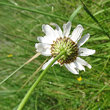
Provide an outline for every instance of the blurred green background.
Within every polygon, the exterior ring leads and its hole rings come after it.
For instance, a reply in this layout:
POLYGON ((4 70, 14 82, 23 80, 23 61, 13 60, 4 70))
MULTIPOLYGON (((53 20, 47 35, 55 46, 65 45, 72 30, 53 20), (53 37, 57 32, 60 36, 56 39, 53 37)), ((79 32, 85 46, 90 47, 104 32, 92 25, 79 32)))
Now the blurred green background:
MULTIPOLYGON (((110 58, 110 11, 110 0, 85 0, 81 2, 80 0, 0 0, 0 82, 1 82, 32 57, 36 54, 35 43, 37 43, 37 36, 44 36, 44 33, 42 31, 42 24, 49 24, 52 22, 57 23, 61 27, 68 21, 72 13, 77 9, 79 5, 83 6, 75 17, 72 23, 72 28, 71 32, 78 24, 82 24, 85 29, 83 35, 90 32, 91 37, 83 46, 91 49, 95 49, 97 51, 94 55, 86 57, 81 57, 84 59, 90 64, 92 65, 92 69, 86 68, 86 72, 80 71, 80 75, 75 75, 69 72, 65 67, 60 67, 58 64, 49 69, 42 81, 39 84, 31 95, 28 101, 22 110, 110 110, 110 58), (80 77, 83 79, 80 81, 76 80, 80 77)), ((0 110, 16 110, 17 107, 26 93, 38 77, 42 71, 41 68, 34 76, 33 74, 45 60, 47 57, 41 55, 18 71, 11 77, 0 85, 0 110), (23 86, 27 81, 29 82, 24 86, 23 86), (31 80, 27 80, 32 76, 31 80)))

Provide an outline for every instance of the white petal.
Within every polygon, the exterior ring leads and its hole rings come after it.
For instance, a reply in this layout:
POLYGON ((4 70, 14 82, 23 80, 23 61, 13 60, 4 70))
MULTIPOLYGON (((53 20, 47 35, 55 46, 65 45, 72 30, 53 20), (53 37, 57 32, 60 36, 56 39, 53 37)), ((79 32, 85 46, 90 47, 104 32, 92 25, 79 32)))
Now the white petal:
POLYGON ((79 69, 75 68, 75 69, 79 74, 79 69))
POLYGON ((76 61, 83 65, 89 67, 87 68, 91 69, 91 65, 86 62, 86 61, 79 57, 78 58, 77 56, 76 61))
POLYGON ((88 34, 85 34, 80 40, 77 45, 78 45, 78 47, 82 46, 89 38, 90 36, 89 32, 88 34))
POLYGON ((52 25, 56 27, 55 32, 57 34, 57 38, 64 36, 62 35, 62 31, 60 27, 55 23, 50 23, 50 25, 52 25))
MULTIPOLYGON (((58 64, 60 63, 56 61, 54 64, 58 64)), ((52 64, 52 66, 53 66, 53 65, 52 64)))
POLYGON ((42 43, 37 43, 36 42, 35 47, 37 50, 36 51, 41 53, 43 55, 47 56, 51 56, 51 49, 50 51, 51 45, 42 43))
POLYGON ((84 65, 83 67, 82 65, 79 61, 78 63, 75 59, 74 63, 77 69, 78 68, 80 70, 84 70, 85 71, 84 65))
MULTIPOLYGON (((54 58, 52 57, 49 61, 45 63, 42 67, 43 70, 46 69, 46 68, 54 58)), ((59 63, 56 61, 52 66, 55 64, 59 63)))
POLYGON ((56 40, 56 37, 54 29, 48 25, 42 25, 42 30, 46 35, 46 40, 53 40, 51 41, 56 40))
POLYGON ((77 26, 73 31, 71 35, 71 39, 75 42, 77 43, 77 42, 81 37, 82 33, 84 29, 82 26, 83 25, 78 24, 80 25, 77 25, 77 26))
POLYGON ((47 56, 51 56, 51 50, 49 48, 47 51, 47 49, 43 52, 41 52, 42 55, 47 56))
POLYGON ((37 40, 42 43, 53 44, 53 40, 48 40, 48 37, 44 36, 45 37, 37 37, 37 40))
POLYGON ((64 31, 63 36, 68 37, 70 33, 71 27, 71 22, 70 21, 68 22, 67 23, 63 25, 63 29, 64 31))
POLYGON ((48 62, 45 63, 42 67, 43 70, 46 69, 46 68, 53 59, 52 57, 48 62))
POLYGON ((79 74, 78 71, 75 70, 74 65, 75 64, 71 63, 69 64, 64 64, 67 69, 74 74, 79 74))
POLYGON ((87 56, 91 55, 95 53, 95 50, 84 48, 79 48, 78 54, 81 56, 87 56))

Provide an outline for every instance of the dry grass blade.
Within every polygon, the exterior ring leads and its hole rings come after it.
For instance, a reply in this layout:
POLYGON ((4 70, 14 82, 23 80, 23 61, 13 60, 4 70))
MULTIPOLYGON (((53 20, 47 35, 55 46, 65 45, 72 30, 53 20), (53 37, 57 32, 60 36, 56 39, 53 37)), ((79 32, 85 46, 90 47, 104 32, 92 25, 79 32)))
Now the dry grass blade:
POLYGON ((36 53, 33 57, 26 62, 25 65, 29 63, 40 55, 42 53, 36 53))
POLYGON ((47 63, 45 62, 49 59, 47 58, 40 66, 31 76, 31 77, 28 78, 28 79, 24 84, 18 91, 19 92, 24 86, 25 88, 25 86, 32 78, 40 69, 43 65, 45 63, 47 63))
POLYGON ((18 71, 27 64, 39 56, 41 53, 36 53, 34 56, 25 63, 18 68, 12 73, 2 81, 1 80, 0 85, 2 84, 7 80, 18 71))

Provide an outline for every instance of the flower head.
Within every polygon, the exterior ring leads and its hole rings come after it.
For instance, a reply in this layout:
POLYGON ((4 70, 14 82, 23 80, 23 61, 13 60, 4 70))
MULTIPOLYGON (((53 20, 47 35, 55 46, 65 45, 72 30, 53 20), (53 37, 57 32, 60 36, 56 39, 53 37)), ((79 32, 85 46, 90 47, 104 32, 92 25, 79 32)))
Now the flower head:
POLYGON ((79 78, 76 79, 79 81, 83 80, 82 79, 81 75, 79 78))
POLYGON ((7 57, 14 57, 12 56, 14 55, 11 54, 7 55, 7 57))
POLYGON ((79 57, 80 56, 87 56, 91 55, 95 53, 95 50, 85 48, 81 48, 82 45, 89 39, 90 35, 91 34, 88 34, 84 35, 81 39, 82 33, 84 29, 81 24, 77 25, 77 26, 70 35, 71 26, 71 22, 70 21, 63 25, 63 33, 60 27, 57 24, 53 23, 50 24, 56 27, 55 31, 51 26, 47 25, 42 25, 42 30, 46 35, 43 37, 37 37, 37 40, 41 43, 36 43, 35 46, 37 50, 36 51, 41 53, 42 55, 47 56, 52 56, 52 57, 48 62, 43 65, 42 69, 44 70, 48 65, 62 50, 66 50, 66 53, 59 58, 54 64, 56 64, 65 65, 65 66, 68 70, 74 74, 79 74, 79 70, 85 70, 84 66, 86 66, 91 69, 91 65, 86 62, 86 61, 79 57), (80 42, 79 40, 80 38, 80 42))

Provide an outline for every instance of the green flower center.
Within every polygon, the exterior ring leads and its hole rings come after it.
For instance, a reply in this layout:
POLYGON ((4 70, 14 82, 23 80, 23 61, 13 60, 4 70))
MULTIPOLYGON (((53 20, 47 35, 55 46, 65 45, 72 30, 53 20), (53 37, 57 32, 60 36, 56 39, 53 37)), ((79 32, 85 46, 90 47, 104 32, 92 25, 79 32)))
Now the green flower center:
POLYGON ((59 37, 61 38, 57 38, 55 42, 54 40, 52 45, 51 43, 51 50, 52 58, 53 56, 55 58, 62 50, 66 50, 66 53, 59 58, 58 61, 62 66, 65 62, 67 64, 73 62, 76 58, 78 54, 78 47, 76 43, 72 41, 69 37, 63 37, 65 38, 59 37))

